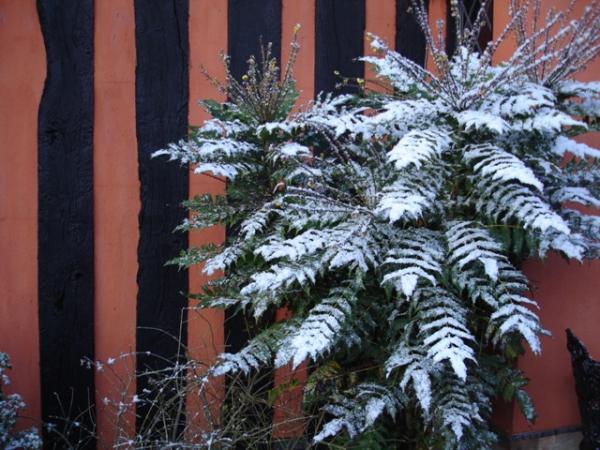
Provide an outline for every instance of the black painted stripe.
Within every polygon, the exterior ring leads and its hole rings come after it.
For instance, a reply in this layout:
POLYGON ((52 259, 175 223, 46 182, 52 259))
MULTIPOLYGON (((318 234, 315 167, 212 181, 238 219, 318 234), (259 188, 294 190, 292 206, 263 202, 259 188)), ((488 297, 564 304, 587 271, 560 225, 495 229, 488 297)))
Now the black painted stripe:
POLYGON ((446 48, 446 52, 450 57, 454 53, 456 46, 456 24, 454 16, 452 18, 451 0, 446 0, 446 38, 445 42, 446 48))
MULTIPOLYGON (((91 427, 90 414, 79 415, 91 407, 94 397, 94 372, 81 366, 82 358, 94 359, 93 294, 93 133, 93 0, 37 0, 37 6, 47 57, 47 74, 38 115, 38 267, 41 391, 42 413, 44 421, 59 422, 53 418, 67 416, 81 422, 84 427, 91 427)), ((54 434, 45 433, 47 448, 52 448, 54 434)), ((94 443, 90 441, 80 448, 93 448, 94 443)))
POLYGON ((426 43, 424 34, 417 21, 414 13, 410 11, 411 4, 411 0, 397 0, 396 5, 396 49, 399 53, 415 62, 421 66, 425 66, 426 50, 426 43))
MULTIPOLYGON (((163 368, 180 356, 179 342, 186 343, 186 326, 181 326, 186 320, 188 273, 164 264, 187 247, 187 234, 173 232, 174 228, 187 216, 180 203, 188 197, 188 170, 175 164, 166 163, 163 158, 151 159, 151 153, 186 136, 188 128, 188 59, 189 53, 188 28, 189 0, 135 0, 136 76, 136 132, 138 144, 139 175, 141 187, 141 210, 139 216, 137 323, 136 338, 138 370, 163 368)), ((138 407, 138 428, 142 425, 151 412, 143 404, 138 407)), ((138 397, 143 398, 148 385, 148 378, 140 377, 137 384, 138 397)))
MULTIPOLYGON (((247 70, 247 59, 253 55, 259 60, 261 53, 261 41, 264 45, 271 43, 272 56, 280 60, 281 50, 282 18, 282 5, 281 0, 228 0, 228 53, 230 57, 231 71, 234 77, 239 80, 247 70)), ((226 310, 224 328, 227 351, 232 352, 239 351, 246 343, 251 333, 246 327, 246 320, 242 314, 234 314, 232 310, 226 310)))
POLYGON ((338 72, 344 77, 355 78, 364 76, 364 63, 354 60, 364 54, 365 8, 365 0, 316 0, 315 33, 315 92, 333 92, 337 94, 353 90, 347 86, 340 89, 334 89, 341 80, 334 72, 338 72))
POLYGON ((228 54, 231 59, 231 72, 238 80, 247 71, 247 60, 252 54, 259 60, 261 52, 260 42, 272 44, 272 55, 279 60, 281 53, 281 39, 282 27, 281 23, 282 9, 281 0, 228 0, 228 54))
MULTIPOLYGON (((489 41, 493 40, 493 0, 488 0, 485 13, 487 18, 483 26, 480 30, 478 38, 478 45, 480 50, 485 48, 489 41)), ((482 3, 481 0, 459 0, 459 9, 463 23, 470 27, 475 20, 482 3)), ((452 11, 450 5, 452 0, 447 0, 446 35, 446 51, 448 55, 452 55, 457 47, 456 37, 456 24, 455 20, 451 15, 452 11)))

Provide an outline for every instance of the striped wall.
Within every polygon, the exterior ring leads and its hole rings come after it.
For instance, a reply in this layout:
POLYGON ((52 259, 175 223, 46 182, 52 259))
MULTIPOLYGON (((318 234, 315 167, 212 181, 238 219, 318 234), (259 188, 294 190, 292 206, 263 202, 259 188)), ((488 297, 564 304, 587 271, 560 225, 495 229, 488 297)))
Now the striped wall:
MULTIPOLYGON (((83 442, 84 448, 109 448, 115 437, 115 421, 128 436, 137 429, 133 395, 143 396, 145 385, 131 376, 135 368, 159 367, 185 355, 176 340, 185 343, 189 357, 208 363, 223 349, 238 349, 245 340, 240 321, 225 311, 192 311, 184 293, 198 290, 207 280, 199 271, 183 272, 163 264, 188 245, 224 241, 226 230, 218 227, 184 235, 171 232, 186 214, 178 204, 190 195, 224 192, 223 180, 208 175, 192 176, 187 170, 149 157, 152 151, 185 136, 190 125, 199 125, 207 117, 195 102, 202 98, 218 98, 218 92, 200 75, 200 65, 222 79, 221 51, 231 54, 233 72, 241 77, 248 56, 257 53, 259 38, 272 43, 274 54, 286 60, 294 25, 299 22, 301 50, 295 72, 304 105, 319 91, 333 91, 337 80, 334 71, 357 77, 369 76, 354 58, 369 51, 364 31, 376 33, 417 62, 427 64, 423 40, 403 0, 0 0, 0 199, 0 351, 10 352, 14 365, 12 389, 22 393, 28 405, 21 425, 39 424, 64 414, 79 415, 82 426, 96 424, 100 440, 83 442), (80 361, 85 359, 105 361, 102 371, 88 370, 80 361), (126 403, 118 416, 114 404, 126 403), (138 356, 111 358, 136 352, 138 356)), ((554 280, 567 270, 571 279, 581 279, 577 293, 588 309, 599 313, 600 266, 562 268, 560 261, 551 261, 550 267, 532 264, 530 269, 553 315, 561 303, 554 280), (543 277, 546 269, 554 272, 553 280, 543 277)), ((576 424, 578 419, 566 354, 552 340, 550 355, 537 360, 525 357, 523 365, 543 378, 543 367, 558 358, 561 365, 552 383, 559 387, 553 401, 563 405, 560 414, 548 405, 538 430, 576 424)), ((549 319, 557 337, 575 318, 582 329, 575 331, 597 351, 598 336, 591 318, 574 305, 549 319)), ((287 410, 275 404, 274 424, 287 422, 301 404, 299 388, 286 398, 287 410)), ((494 30, 501 30, 507 21, 507 0, 497 0, 494 5, 494 30)), ((507 431, 527 431, 511 409, 498 420, 507 431)), ((202 427, 201 407, 191 395, 186 408, 188 422, 202 427)), ((446 0, 429 0, 432 21, 446 17, 446 0)), ((285 368, 276 373, 274 383, 284 383, 292 376, 303 378, 305 366, 296 374, 285 368)), ((298 427, 275 429, 280 438, 298 433, 298 427)), ((534 396, 547 384, 535 381, 534 396)), ((224 389, 217 383, 212 394, 218 397, 224 389)), ((282 320, 287 312, 281 310, 273 320, 282 320)))

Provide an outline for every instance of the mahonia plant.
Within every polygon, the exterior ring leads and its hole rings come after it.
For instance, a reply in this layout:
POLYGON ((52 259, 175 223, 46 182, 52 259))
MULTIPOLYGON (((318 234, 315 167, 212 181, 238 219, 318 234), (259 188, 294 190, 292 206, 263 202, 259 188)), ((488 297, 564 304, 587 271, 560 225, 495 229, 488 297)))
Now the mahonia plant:
POLYGON ((485 2, 471 29, 463 26, 455 9, 457 49, 447 56, 441 34, 430 29, 425 3, 415 0, 412 9, 424 33, 434 70, 426 70, 371 36, 371 45, 378 55, 362 58, 375 69, 385 92, 359 89, 357 95, 321 95, 303 111, 291 111, 296 95, 290 69, 298 47, 294 39, 292 58, 282 78, 267 51, 260 63, 251 58, 249 71, 239 83, 230 75, 222 89, 230 97, 225 103, 203 103, 212 117, 187 140, 157 152, 227 180, 227 196, 200 196, 188 203, 193 215, 180 228, 187 230, 222 224, 229 226, 228 241, 221 247, 209 246, 187 250, 176 262, 185 268, 201 263, 205 274, 224 273, 196 296, 200 307, 231 307, 258 320, 271 310, 284 307, 293 313, 288 320, 266 325, 236 354, 223 353, 206 377, 312 362, 314 366, 305 388, 305 408, 312 418, 319 411, 324 424, 310 437, 314 442, 369 448, 367 443, 388 439, 388 446, 418 449, 488 449, 496 439, 488 424, 494 396, 515 399, 528 419, 534 419, 534 408, 523 388, 527 381, 513 363, 525 344, 536 354, 541 350, 539 337, 543 332, 526 278, 517 265, 523 257, 543 257, 551 250, 578 261, 598 257, 600 218, 587 212, 600 205, 600 151, 573 139, 578 135, 599 128, 600 82, 575 82, 570 77, 596 56, 600 48, 600 8, 593 2, 578 21, 568 21, 571 11, 551 12, 528 30, 524 19, 533 13, 540 16, 540 4, 511 3, 510 24, 482 51, 476 50, 485 2), (518 47, 506 62, 491 64, 497 47, 514 32, 518 47))
POLYGON ((11 367, 8 355, 0 351, 0 448, 7 450, 16 450, 20 449, 31 450, 42 448, 42 441, 36 429, 32 428, 18 432, 14 430, 18 416, 18 411, 26 406, 20 395, 14 393, 6 395, 3 391, 2 387, 11 383, 6 372, 11 367))

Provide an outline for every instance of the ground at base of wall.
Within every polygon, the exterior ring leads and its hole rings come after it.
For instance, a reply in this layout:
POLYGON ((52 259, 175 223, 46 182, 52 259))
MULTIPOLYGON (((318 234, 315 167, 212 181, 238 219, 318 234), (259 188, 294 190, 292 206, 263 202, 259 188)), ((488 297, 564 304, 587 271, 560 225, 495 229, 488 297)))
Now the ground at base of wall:
POLYGON ((563 433, 533 439, 521 440, 514 440, 508 443, 498 446, 496 450, 577 450, 582 439, 582 435, 581 432, 571 432, 567 433, 563 433))

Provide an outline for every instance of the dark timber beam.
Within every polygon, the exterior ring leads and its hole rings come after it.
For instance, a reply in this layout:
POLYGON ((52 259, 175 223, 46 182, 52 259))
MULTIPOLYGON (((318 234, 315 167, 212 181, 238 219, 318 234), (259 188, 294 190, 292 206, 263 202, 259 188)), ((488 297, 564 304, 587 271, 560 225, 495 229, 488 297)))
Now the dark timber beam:
POLYGON ((408 58, 421 66, 425 66, 426 54, 426 44, 424 34, 417 22, 415 14, 410 10, 411 4, 411 0, 396 0, 396 50, 402 55, 408 58))
POLYGON ((340 77, 359 78, 364 77, 364 64, 355 60, 363 55, 365 24, 365 0, 316 0, 315 34, 316 49, 315 54, 315 93, 326 92, 333 92, 337 94, 351 91, 352 87, 344 87, 340 89, 335 89, 336 84, 342 81, 340 77))
MULTIPOLYGON (((38 115, 38 270, 42 417, 45 422, 55 423, 62 432, 60 418, 68 418, 82 423, 79 429, 92 428, 94 392, 94 371, 84 367, 81 360, 94 359, 94 324, 93 309, 94 289, 93 256, 93 129, 93 0, 37 0, 37 7, 47 58, 47 75, 38 115)), ((56 434, 45 432, 46 448, 63 448, 53 439, 56 434)), ((78 448, 94 448, 94 442, 87 439, 78 448)), ((76 429, 69 437, 75 441, 80 440, 76 429)))
MULTIPOLYGON (((188 197, 188 170, 176 164, 166 162, 163 158, 150 159, 153 152, 185 137, 188 130, 188 63, 189 53, 188 30, 189 0, 135 0, 136 76, 136 132, 138 144, 139 175, 141 188, 141 207, 139 218, 137 324, 136 343, 138 353, 137 366, 139 371, 164 368, 177 359, 182 360, 180 342, 186 344, 186 314, 188 282, 187 272, 164 264, 187 247, 187 234, 172 232, 188 214, 180 203, 188 197)), ((148 386, 147 377, 140 377, 137 384, 138 397, 145 398, 144 391, 148 386)), ((138 408, 138 428, 151 411, 142 403, 138 408)))

